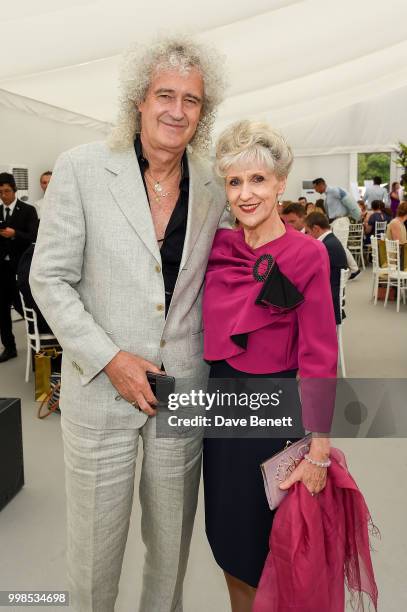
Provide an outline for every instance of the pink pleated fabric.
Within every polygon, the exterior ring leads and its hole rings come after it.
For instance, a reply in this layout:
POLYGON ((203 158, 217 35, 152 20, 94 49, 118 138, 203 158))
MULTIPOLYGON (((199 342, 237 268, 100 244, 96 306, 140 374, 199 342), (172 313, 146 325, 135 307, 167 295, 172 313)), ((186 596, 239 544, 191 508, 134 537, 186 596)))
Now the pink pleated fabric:
POLYGON ((364 611, 362 592, 367 593, 376 611, 378 596, 370 554, 369 529, 372 525, 370 514, 362 494, 348 471, 343 453, 337 449, 331 449, 332 466, 328 469, 327 487, 314 498, 301 483, 296 483, 280 506, 275 516, 270 537, 270 549, 256 595, 253 612, 345 612, 345 583, 352 594, 353 610, 364 611))
POLYGON ((327 251, 322 243, 307 236, 287 225, 284 235, 256 249, 252 249, 245 241, 243 230, 222 229, 217 231, 210 256, 206 275, 203 302, 204 342, 204 358, 209 361, 226 360, 233 368, 247 373, 260 374, 297 370, 301 381, 302 419, 304 428, 310 431, 323 432, 330 431, 335 402, 338 344, 330 284, 329 261, 327 251), (270 254, 278 265, 279 269, 304 297, 303 301, 295 307, 284 311, 271 305, 267 306, 256 304, 256 300, 264 284, 255 280, 253 271, 259 257, 270 254), (247 334, 248 343, 245 348, 234 341, 234 337, 247 334))

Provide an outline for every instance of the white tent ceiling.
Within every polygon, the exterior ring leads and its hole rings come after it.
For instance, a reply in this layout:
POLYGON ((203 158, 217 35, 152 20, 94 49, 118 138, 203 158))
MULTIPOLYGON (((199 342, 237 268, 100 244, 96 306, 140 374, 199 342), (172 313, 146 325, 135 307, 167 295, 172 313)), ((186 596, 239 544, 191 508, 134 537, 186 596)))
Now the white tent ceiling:
POLYGON ((341 0, 235 0, 228 5, 215 0, 135 2, 130 0, 70 0, 69 6, 65 0, 22 0, 8 7, 0 41, 1 55, 8 58, 0 67, 0 89, 103 122, 113 122, 116 114, 117 78, 120 52, 134 41, 144 41, 160 32, 187 31, 218 47, 227 57, 230 87, 219 115, 218 129, 230 121, 243 117, 262 117, 289 131, 298 149, 344 146, 347 137, 351 145, 390 145, 400 138, 407 139, 407 117, 388 112, 385 105, 397 98, 400 114, 407 106, 407 0, 341 0), (363 105, 370 109, 373 125, 366 129, 363 105), (318 125, 329 131, 326 136, 315 140, 315 129, 318 125))

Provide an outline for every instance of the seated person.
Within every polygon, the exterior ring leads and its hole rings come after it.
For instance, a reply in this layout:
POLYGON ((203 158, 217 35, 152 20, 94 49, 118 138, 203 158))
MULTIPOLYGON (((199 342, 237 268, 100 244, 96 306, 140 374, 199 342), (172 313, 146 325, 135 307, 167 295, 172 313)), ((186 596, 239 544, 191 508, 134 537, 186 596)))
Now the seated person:
MULTIPOLYGON (((17 270, 17 286, 23 297, 26 308, 31 308, 36 312, 38 329, 39 333, 53 334, 53 333, 34 300, 30 289, 29 280, 30 269, 34 251, 35 243, 32 243, 22 255, 19 262, 17 270)), ((34 331, 30 329, 30 334, 34 331)))
POLYGON ((305 220, 306 232, 314 238, 321 241, 327 249, 330 263, 330 280, 332 297, 334 308, 336 323, 340 324, 345 315, 341 312, 340 299, 340 285, 341 269, 347 269, 347 259, 345 250, 342 244, 330 229, 329 221, 326 216, 318 212, 314 212, 307 216, 305 220))
POLYGON ((325 210, 324 201, 322 198, 317 200, 316 201, 315 203, 311 202, 308 202, 305 207, 306 215, 307 215, 314 212, 318 212, 324 214, 326 214, 325 210))
POLYGON ((389 218, 384 213, 381 209, 382 202, 378 200, 374 200, 371 205, 372 209, 372 214, 368 216, 364 222, 364 230, 366 236, 364 242, 366 244, 370 244, 370 239, 371 235, 377 236, 376 227, 376 222, 389 222, 389 218))
POLYGON ((326 215, 326 211, 325 206, 324 199, 320 198, 321 199, 317 199, 315 203, 315 212, 319 212, 324 214, 325 215, 326 215))
POLYGON ((361 212, 361 222, 364 222, 369 215, 368 214, 369 212, 365 203, 364 200, 358 200, 358 204, 361 212))
POLYGON ((407 221, 407 200, 400 203, 397 209, 397 216, 387 225, 386 234, 386 238, 393 240, 398 240, 402 244, 407 243, 407 233, 406 228, 404 223, 407 221))
POLYGON ((315 203, 311 202, 307 202, 305 206, 305 210, 306 214, 307 215, 315 211, 315 203))
POLYGON ((380 201, 380 210, 384 216, 385 216, 388 223, 392 220, 393 217, 392 212, 390 207, 386 206, 386 205, 384 202, 380 201))
POLYGON ((294 228, 303 233, 305 233, 305 217, 306 215, 305 208, 302 204, 294 202, 286 205, 281 216, 285 223, 291 224, 294 228))

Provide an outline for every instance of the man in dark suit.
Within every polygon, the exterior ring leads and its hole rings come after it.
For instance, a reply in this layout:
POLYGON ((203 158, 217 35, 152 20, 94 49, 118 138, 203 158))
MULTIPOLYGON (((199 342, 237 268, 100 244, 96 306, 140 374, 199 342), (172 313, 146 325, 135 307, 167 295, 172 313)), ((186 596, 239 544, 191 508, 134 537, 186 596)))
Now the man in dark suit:
POLYGON ((330 279, 332 296, 335 314, 336 323, 339 324, 344 317, 344 313, 341 317, 340 296, 340 283, 341 269, 347 269, 347 259, 345 249, 337 237, 331 231, 328 219, 323 213, 313 212, 308 215, 305 220, 306 228, 306 233, 310 235, 314 238, 322 241, 327 249, 330 262, 330 279))
POLYGON ((38 227, 38 217, 34 207, 21 201, 17 197, 17 188, 13 175, 8 173, 0 173, 0 198, 2 202, 0 206, 0 281, 1 285, 0 296, 0 336, 4 349, 0 356, 0 363, 17 356, 15 340, 12 330, 11 305, 23 316, 23 313, 16 282, 16 274, 19 261, 24 252, 36 238, 38 227))

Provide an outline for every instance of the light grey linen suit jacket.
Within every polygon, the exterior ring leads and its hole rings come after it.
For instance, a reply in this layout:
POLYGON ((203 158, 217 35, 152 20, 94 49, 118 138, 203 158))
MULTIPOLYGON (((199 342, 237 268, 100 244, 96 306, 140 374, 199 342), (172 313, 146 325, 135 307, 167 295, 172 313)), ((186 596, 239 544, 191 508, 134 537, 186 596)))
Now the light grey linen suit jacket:
POLYGON ((179 273, 167 319, 164 312, 165 297, 160 255, 148 202, 134 149, 123 152, 112 151, 103 141, 71 149, 59 157, 47 192, 31 269, 30 282, 34 298, 63 348, 61 399, 61 410, 66 418, 77 424, 97 429, 139 428, 148 418, 124 400, 116 401, 117 392, 102 369, 121 349, 136 354, 158 365, 163 364, 167 373, 176 377, 190 380, 191 388, 199 388, 207 374, 207 365, 202 361, 203 335, 201 313, 202 290, 207 261, 214 235, 225 205, 224 191, 207 162, 188 152, 190 179, 188 218, 184 249, 179 273))

